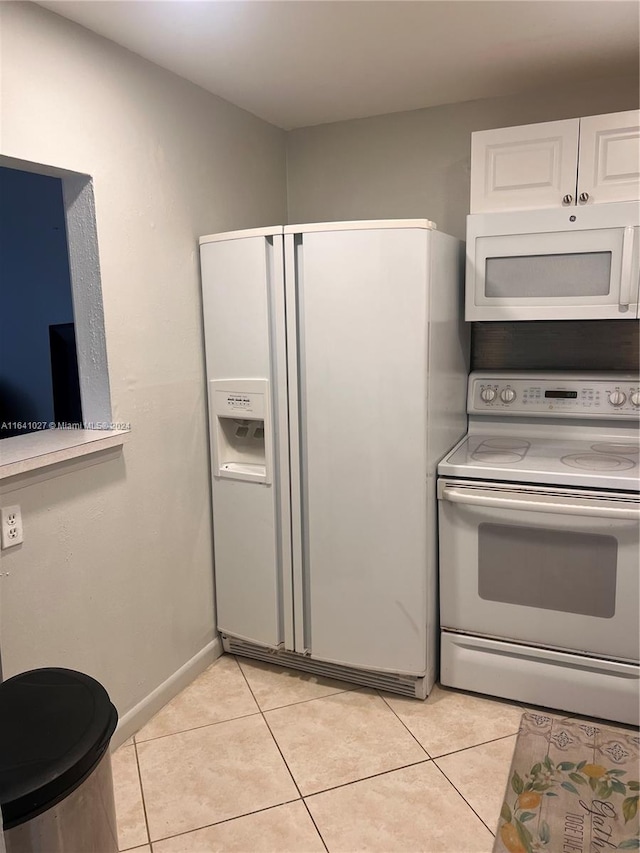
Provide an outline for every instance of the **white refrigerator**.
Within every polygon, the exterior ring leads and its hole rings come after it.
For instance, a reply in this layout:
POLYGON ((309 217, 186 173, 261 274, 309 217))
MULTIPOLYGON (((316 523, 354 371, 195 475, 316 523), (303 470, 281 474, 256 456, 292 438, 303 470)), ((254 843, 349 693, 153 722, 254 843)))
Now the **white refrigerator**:
POLYGON ((256 229, 205 236, 200 241, 210 432, 217 621, 226 651, 424 699, 437 676, 437 540, 435 476, 438 461, 466 430, 467 334, 462 317, 463 245, 424 219, 330 223, 256 229))

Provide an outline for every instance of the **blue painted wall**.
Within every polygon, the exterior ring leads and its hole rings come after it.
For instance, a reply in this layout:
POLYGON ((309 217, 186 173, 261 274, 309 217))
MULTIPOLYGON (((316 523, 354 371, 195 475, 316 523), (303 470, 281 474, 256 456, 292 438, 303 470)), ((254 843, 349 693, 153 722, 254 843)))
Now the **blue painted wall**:
MULTIPOLYGON (((54 416, 49 343, 49 324, 74 322, 61 179, 0 167, 0 424, 14 421, 51 422, 54 416)), ((29 431, 0 428, 0 436, 29 431)))

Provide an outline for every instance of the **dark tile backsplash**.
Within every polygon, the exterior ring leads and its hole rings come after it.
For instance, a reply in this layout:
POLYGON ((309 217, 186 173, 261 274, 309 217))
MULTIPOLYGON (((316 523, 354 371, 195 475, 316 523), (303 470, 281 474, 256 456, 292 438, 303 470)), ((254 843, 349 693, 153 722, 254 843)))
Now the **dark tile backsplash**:
POLYGON ((481 322, 472 324, 471 370, 525 369, 550 370, 621 371, 637 372, 640 364, 640 322, 633 320, 597 320, 593 321, 555 321, 481 322))

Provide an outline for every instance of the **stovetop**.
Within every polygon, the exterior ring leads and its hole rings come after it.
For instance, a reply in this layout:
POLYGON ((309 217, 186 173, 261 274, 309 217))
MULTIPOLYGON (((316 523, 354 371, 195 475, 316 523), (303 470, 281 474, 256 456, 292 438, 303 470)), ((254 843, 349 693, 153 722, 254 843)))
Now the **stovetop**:
POLYGON ((442 475, 461 476, 502 481, 511 480, 549 485, 578 486, 640 492, 640 444, 614 436, 605 437, 594 435, 583 440, 539 437, 518 432, 510 435, 470 434, 439 464, 438 473, 442 475))
POLYGON ((637 408, 634 395, 640 387, 637 380, 627 374, 472 373, 469 378, 468 410, 470 415, 468 435, 448 454, 438 467, 438 475, 555 485, 640 492, 640 434, 637 408))

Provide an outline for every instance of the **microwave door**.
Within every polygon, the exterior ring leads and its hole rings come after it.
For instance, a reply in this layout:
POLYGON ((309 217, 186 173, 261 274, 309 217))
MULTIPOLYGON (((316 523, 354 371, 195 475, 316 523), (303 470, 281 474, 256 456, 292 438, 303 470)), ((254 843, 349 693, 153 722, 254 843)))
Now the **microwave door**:
MULTIPOLYGON (((531 231, 527 233, 485 233, 493 230, 481 222, 469 225, 467 250, 466 303, 465 318, 471 321, 501 320, 576 319, 635 319, 638 315, 639 228, 634 225, 606 228, 531 231)), ((489 216, 468 218, 488 220, 489 216)))

